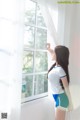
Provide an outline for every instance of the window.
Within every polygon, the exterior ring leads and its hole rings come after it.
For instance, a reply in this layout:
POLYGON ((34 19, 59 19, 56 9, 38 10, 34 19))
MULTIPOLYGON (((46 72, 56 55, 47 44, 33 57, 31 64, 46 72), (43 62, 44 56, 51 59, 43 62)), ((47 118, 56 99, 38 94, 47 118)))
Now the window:
POLYGON ((43 18, 41 13, 40 8, 37 3, 30 0, 25 0, 25 24, 24 41, 24 45, 23 62, 23 72, 22 89, 22 100, 23 102, 28 100, 28 99, 30 100, 38 97, 38 98, 45 95, 47 93, 48 89, 47 71, 48 64, 47 61, 47 52, 46 48, 47 36, 47 29, 43 18))

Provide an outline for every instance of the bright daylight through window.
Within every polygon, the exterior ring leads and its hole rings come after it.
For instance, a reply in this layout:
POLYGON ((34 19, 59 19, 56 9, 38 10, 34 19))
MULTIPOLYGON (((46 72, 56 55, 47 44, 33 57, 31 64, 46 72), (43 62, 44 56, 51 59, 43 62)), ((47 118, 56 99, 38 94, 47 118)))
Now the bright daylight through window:
POLYGON ((41 13, 40 8, 37 3, 30 0, 25 0, 25 24, 24 41, 24 45, 23 62, 23 72, 22 89, 22 100, 23 102, 29 100, 41 97, 41 96, 45 96, 48 90, 48 86, 47 73, 47 69, 48 65, 47 60, 47 52, 46 48, 47 38, 47 29, 45 24, 44 21, 43 17, 41 13))

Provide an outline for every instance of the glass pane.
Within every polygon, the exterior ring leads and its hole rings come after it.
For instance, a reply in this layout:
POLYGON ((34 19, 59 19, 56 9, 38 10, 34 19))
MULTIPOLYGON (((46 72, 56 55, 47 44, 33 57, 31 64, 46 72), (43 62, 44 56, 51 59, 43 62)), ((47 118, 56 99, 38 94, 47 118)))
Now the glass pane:
POLYGON ((35 12, 36 8, 36 3, 31 1, 32 0, 26 0, 25 3, 25 25, 30 24, 35 24, 35 14, 36 10, 35 12))
POLYGON ((48 91, 48 85, 47 74, 45 75, 36 75, 34 87, 34 93, 35 95, 38 94, 44 93, 48 91))
POLYGON ((34 28, 29 26, 27 26, 26 28, 25 26, 24 39, 24 46, 28 48, 32 48, 34 45, 34 28))
POLYGON ((25 76, 27 77, 23 78, 22 85, 22 98, 23 98, 27 97, 32 96, 33 90, 33 76, 29 75, 31 76, 25 76))
POLYGON ((41 49, 46 49, 47 36, 47 30, 42 29, 38 28, 37 29, 37 33, 36 37, 37 35, 36 42, 36 48, 41 49))
POLYGON ((23 60, 23 73, 29 73, 33 72, 33 52, 30 52, 26 51, 28 52, 24 51, 23 60))
POLYGON ((43 16, 42 15, 41 11, 39 6, 37 6, 37 25, 39 26, 46 27, 43 16))
POLYGON ((47 62, 47 53, 45 52, 36 52, 35 63, 36 64, 35 68, 36 72, 48 71, 47 70, 48 67, 47 62))

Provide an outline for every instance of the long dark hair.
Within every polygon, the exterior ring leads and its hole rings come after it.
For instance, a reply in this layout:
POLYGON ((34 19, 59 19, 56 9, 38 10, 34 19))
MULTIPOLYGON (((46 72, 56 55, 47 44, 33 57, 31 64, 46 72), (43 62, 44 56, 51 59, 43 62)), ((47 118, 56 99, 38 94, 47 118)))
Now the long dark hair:
MULTIPOLYGON (((68 85, 70 81, 69 74, 68 66, 69 64, 69 49, 67 47, 60 45, 59 45, 55 47, 54 51, 56 55, 56 62, 63 68, 65 72, 67 77, 68 83, 68 85)), ((54 63, 50 68, 48 71, 48 73, 55 67, 56 63, 54 63)), ((62 89, 64 89, 63 85, 61 80, 60 79, 60 83, 62 87, 62 89)))

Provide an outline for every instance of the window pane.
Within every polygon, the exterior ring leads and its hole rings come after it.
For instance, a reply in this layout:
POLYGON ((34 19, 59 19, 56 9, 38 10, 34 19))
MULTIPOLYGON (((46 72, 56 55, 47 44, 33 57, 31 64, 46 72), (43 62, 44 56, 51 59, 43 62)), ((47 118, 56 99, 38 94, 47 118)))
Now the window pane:
POLYGON ((37 28, 37 33, 36 37, 37 35, 36 42, 36 48, 41 49, 46 49, 47 36, 47 31, 43 29, 37 28))
POLYGON ((35 63, 35 68, 36 72, 48 71, 47 70, 47 53, 45 52, 36 52, 35 63))
POLYGON ((22 84, 22 98, 23 98, 27 97, 32 96, 33 90, 33 76, 27 76, 23 79, 22 84))
POLYGON ((45 75, 40 74, 42 75, 36 75, 34 89, 34 93, 35 95, 47 92, 48 90, 48 85, 47 74, 45 75))
POLYGON ((41 11, 39 6, 37 6, 37 25, 39 26, 46 27, 43 16, 42 15, 41 11))
POLYGON ((23 62, 23 72, 22 89, 22 98, 26 98, 32 96, 33 96, 44 93, 48 91, 48 85, 47 74, 44 72, 46 72, 48 67, 47 58, 46 46, 47 40, 47 29, 42 15, 39 7, 37 3, 31 0, 25 0, 25 16, 24 23, 25 27, 24 34, 24 45, 23 62))
POLYGON ((36 3, 29 0, 26 0, 25 3, 25 22, 26 26, 28 24, 35 24, 35 14, 36 10, 35 12, 36 8, 36 3))
POLYGON ((26 51, 28 52, 24 51, 23 62, 23 73, 29 73, 33 72, 33 52, 30 52, 26 51))
POLYGON ((25 26, 24 39, 24 46, 28 48, 32 48, 34 45, 34 28, 29 26, 27 26, 26 28, 25 26))

